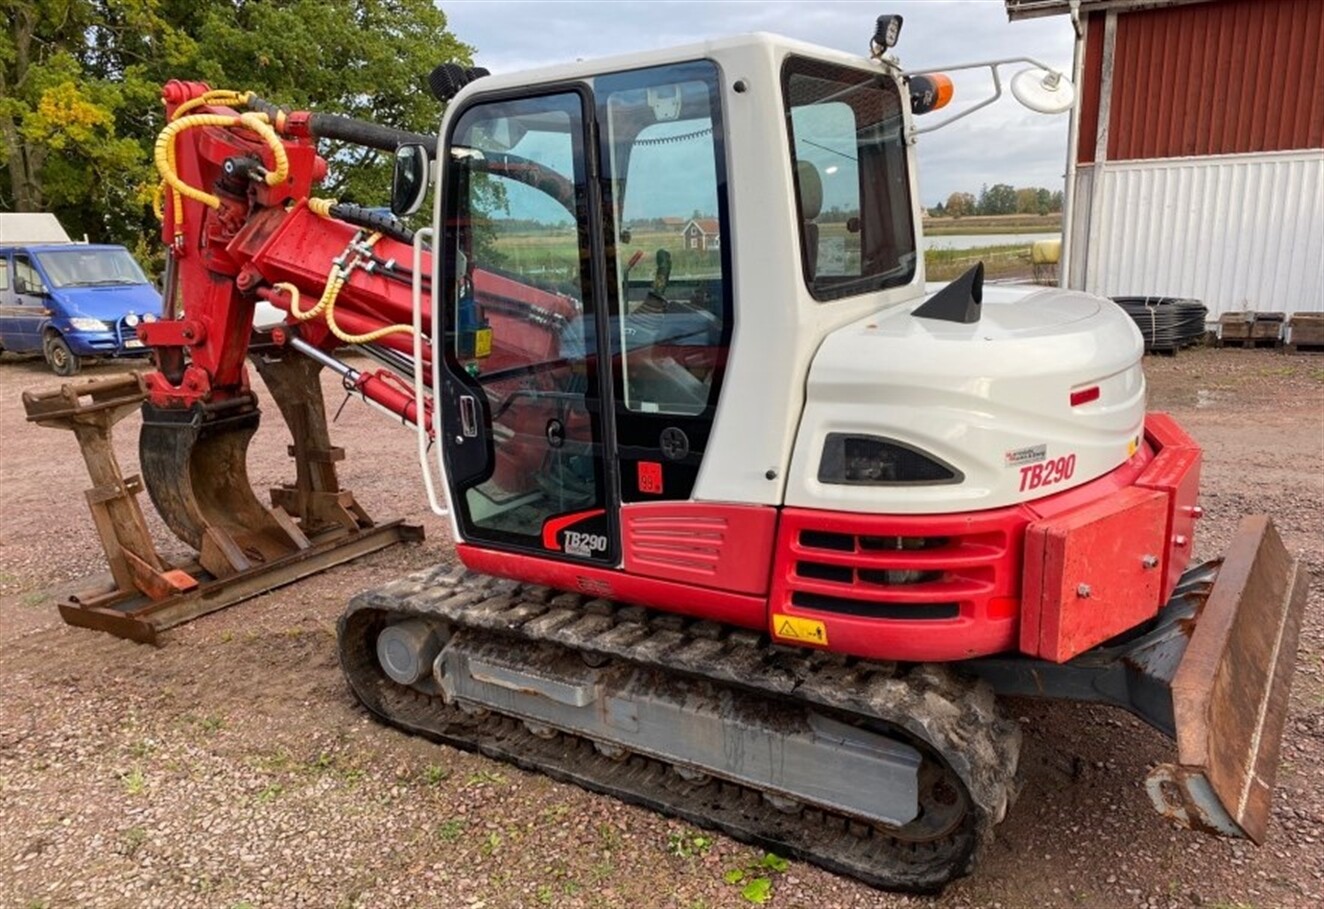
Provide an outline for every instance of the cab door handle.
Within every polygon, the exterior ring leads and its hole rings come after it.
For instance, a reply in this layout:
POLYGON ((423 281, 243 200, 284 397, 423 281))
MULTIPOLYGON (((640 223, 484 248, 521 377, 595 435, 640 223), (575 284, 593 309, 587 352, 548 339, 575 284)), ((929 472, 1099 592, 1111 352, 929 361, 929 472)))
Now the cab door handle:
POLYGON ((478 433, 477 403, 474 397, 466 394, 459 397, 459 405, 462 435, 470 438, 476 437, 478 433))

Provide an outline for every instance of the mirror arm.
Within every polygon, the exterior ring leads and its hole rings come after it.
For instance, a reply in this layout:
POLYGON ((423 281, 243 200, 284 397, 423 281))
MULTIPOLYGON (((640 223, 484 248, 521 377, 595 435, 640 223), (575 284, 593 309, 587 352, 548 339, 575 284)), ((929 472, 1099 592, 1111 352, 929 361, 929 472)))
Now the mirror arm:
POLYGON ((938 122, 918 128, 913 122, 908 137, 908 144, 913 144, 918 135, 942 128, 967 116, 997 101, 1003 93, 999 66, 1015 63, 1027 63, 1049 72, 1061 74, 1058 70, 1034 58, 1022 56, 975 62, 943 67, 931 67, 923 69, 907 71, 902 74, 903 78, 936 73, 949 73, 954 71, 987 68, 991 71, 994 84, 994 94, 979 102, 938 122))

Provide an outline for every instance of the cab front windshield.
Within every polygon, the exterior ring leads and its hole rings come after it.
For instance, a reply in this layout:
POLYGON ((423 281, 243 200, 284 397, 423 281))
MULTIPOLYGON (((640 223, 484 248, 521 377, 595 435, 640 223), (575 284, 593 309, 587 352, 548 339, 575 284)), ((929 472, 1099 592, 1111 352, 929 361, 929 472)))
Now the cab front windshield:
POLYGON ((37 256, 51 285, 57 288, 71 287, 125 285, 142 285, 148 283, 147 278, 129 253, 122 249, 77 249, 40 252, 37 256))

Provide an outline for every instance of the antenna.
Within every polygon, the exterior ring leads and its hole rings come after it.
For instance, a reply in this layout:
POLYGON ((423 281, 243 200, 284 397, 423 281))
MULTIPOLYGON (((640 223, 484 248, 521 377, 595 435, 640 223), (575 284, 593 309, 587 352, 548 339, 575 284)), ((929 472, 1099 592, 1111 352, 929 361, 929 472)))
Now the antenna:
POLYGON ((1024 106, 1039 113, 1048 114, 1057 114, 1070 110, 1075 100, 1075 91, 1070 81, 1063 77, 1061 73, 1040 68, 1029 68, 1019 72, 1011 80, 1010 89, 1015 98, 1024 106))

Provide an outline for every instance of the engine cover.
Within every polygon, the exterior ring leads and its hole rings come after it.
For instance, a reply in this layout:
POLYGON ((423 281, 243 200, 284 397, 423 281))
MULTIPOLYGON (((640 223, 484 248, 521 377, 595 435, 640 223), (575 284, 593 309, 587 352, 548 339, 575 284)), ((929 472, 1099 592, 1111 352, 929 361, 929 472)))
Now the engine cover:
POLYGON ((1026 287, 985 285, 981 318, 969 325, 914 316, 921 301, 878 312, 829 334, 814 357, 785 497, 788 506, 872 513, 935 514, 1002 507, 1059 492, 1092 480, 1121 465, 1139 446, 1145 407, 1142 336, 1130 318, 1110 300, 1077 292, 1026 287), (829 433, 885 439, 928 456, 954 469, 956 476, 943 482, 838 482, 819 477, 829 433))

